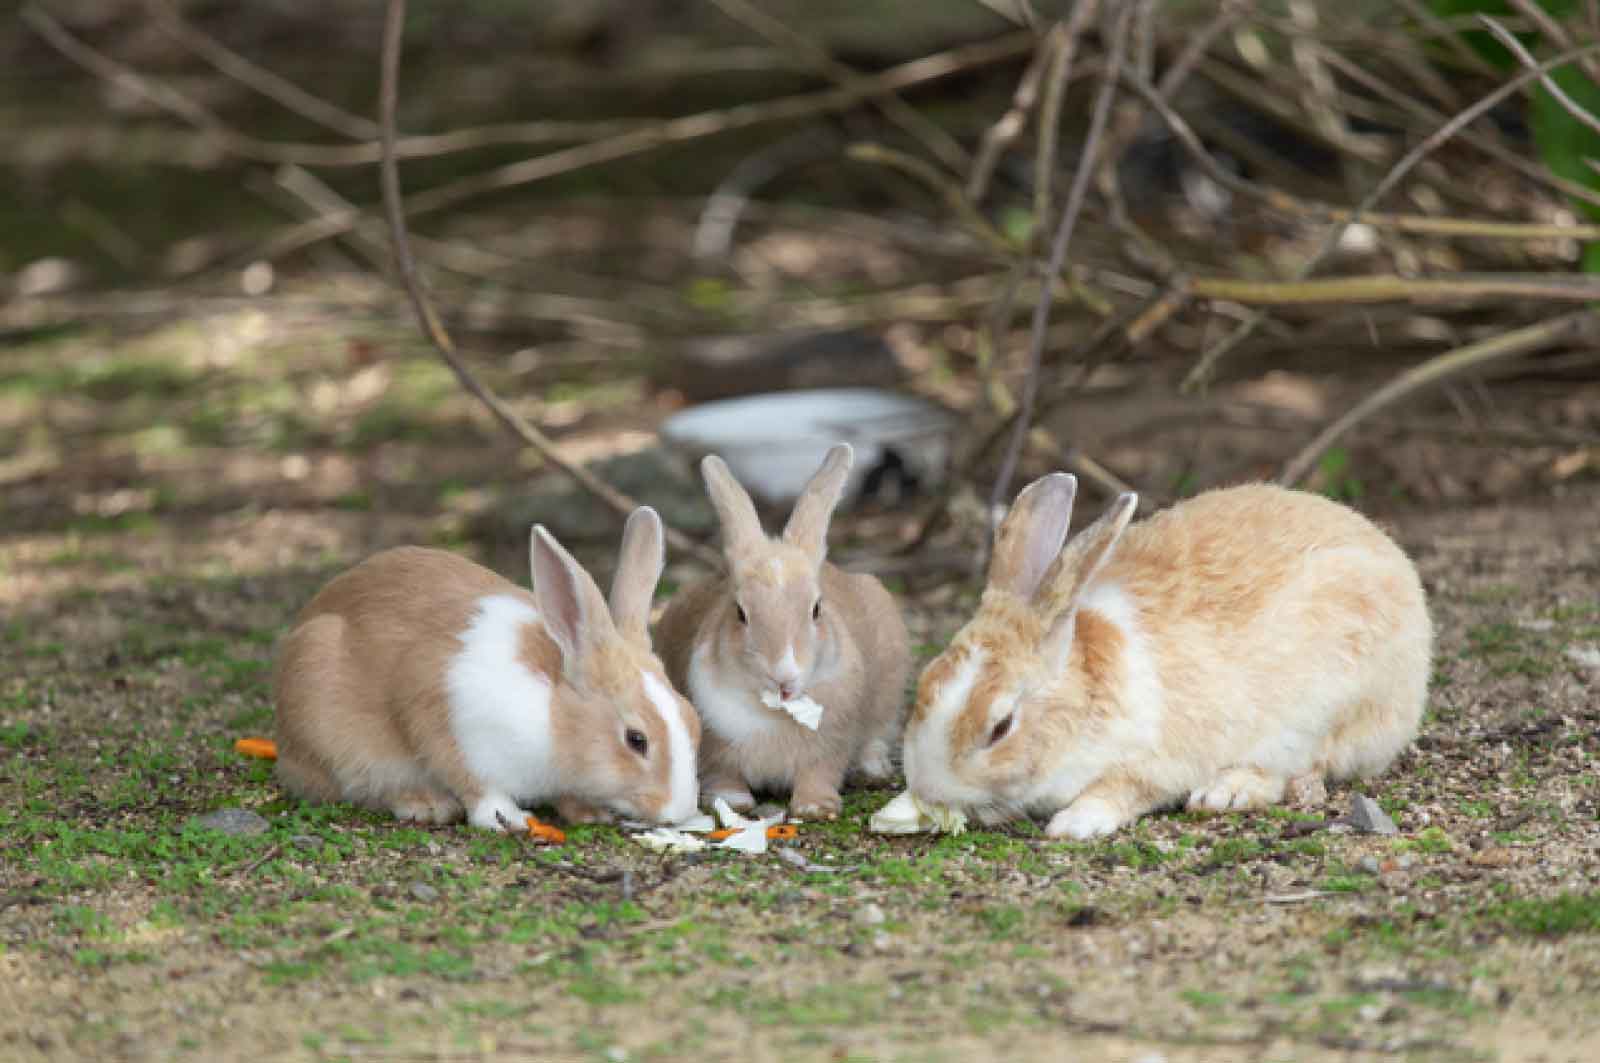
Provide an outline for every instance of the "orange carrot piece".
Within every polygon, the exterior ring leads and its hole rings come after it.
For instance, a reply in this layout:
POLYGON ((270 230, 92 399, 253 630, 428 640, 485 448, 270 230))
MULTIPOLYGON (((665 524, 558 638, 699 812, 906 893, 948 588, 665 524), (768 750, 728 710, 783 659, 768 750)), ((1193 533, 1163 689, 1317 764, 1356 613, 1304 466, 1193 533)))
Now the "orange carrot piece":
POLYGON ((567 840, 564 831, 552 825, 546 824, 540 821, 536 817, 529 815, 525 820, 527 828, 531 836, 542 840, 549 844, 562 844, 567 840))
POLYGON ((276 744, 272 739, 256 737, 239 738, 234 745, 235 751, 240 754, 259 759, 275 760, 277 756, 277 749, 276 744))
MULTIPOLYGON (((767 839, 780 840, 794 840, 798 835, 797 827, 791 824, 781 824, 768 827, 766 833, 767 839)), ((724 840, 736 834, 738 830, 731 828, 725 828, 708 832, 706 837, 712 840, 724 840)))

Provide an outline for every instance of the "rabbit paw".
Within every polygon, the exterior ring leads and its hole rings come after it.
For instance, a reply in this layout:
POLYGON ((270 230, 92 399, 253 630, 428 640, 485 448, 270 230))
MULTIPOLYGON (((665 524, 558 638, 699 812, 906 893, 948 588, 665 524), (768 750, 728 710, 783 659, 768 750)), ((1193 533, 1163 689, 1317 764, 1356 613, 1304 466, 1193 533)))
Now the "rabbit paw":
POLYGON ((755 798, 748 788, 736 785, 716 786, 708 784, 702 791, 702 800, 707 807, 713 806, 718 798, 725 801, 734 812, 747 812, 754 808, 756 803, 755 798))
POLYGON ((1302 808, 1317 808, 1326 804, 1328 797, 1324 774, 1320 768, 1309 773, 1291 778, 1286 785, 1284 797, 1285 803, 1302 808))
POLYGON ((460 802, 447 792, 425 788, 406 791, 392 796, 389 801, 390 810, 399 821, 427 824, 447 824, 461 819, 464 811, 460 802))
POLYGON ((606 824, 615 822, 615 816, 607 810, 600 808, 578 798, 567 797, 556 800, 555 805, 558 814, 564 822, 571 824, 587 824, 591 823, 606 824))
POLYGON ((1053 816, 1046 828, 1046 835, 1052 837, 1067 837, 1077 840, 1083 840, 1110 835, 1123 825, 1124 818, 1114 805, 1103 799, 1095 797, 1081 797, 1066 808, 1053 816))
POLYGON ((797 819, 808 820, 833 820, 837 818, 842 809, 842 799, 836 791, 823 793, 795 794, 789 807, 789 814, 797 819))
POLYGON ((866 781, 881 782, 892 778, 895 770, 890 754, 890 744, 882 739, 874 739, 868 743, 862 753, 858 766, 858 772, 866 781))
POLYGON ((474 804, 468 818, 471 825, 481 829, 517 832, 526 829, 526 814, 508 794, 486 794, 474 804))
POLYGON ((1252 768, 1233 768, 1225 771, 1209 786, 1191 791, 1186 807, 1192 811, 1222 812, 1263 808, 1276 804, 1283 796, 1286 781, 1280 776, 1271 775, 1252 768))

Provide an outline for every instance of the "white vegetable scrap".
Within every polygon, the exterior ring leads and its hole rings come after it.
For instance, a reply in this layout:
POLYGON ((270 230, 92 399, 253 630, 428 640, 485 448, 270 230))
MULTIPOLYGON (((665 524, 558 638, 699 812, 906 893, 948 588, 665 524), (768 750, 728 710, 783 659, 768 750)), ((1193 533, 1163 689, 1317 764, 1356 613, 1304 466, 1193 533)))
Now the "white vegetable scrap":
POLYGON ((670 827, 660 827, 649 831, 632 835, 634 840, 652 850, 660 852, 694 852, 706 849, 707 843, 699 837, 670 827))
POLYGON ((767 690, 761 694, 761 702, 769 708, 780 709, 788 714, 799 724, 815 732, 819 727, 822 714, 824 710, 822 705, 806 695, 784 701, 775 691, 767 690))
POLYGON ((908 790, 895 797, 871 817, 868 827, 876 833, 908 834, 932 831, 960 834, 966 830, 966 815, 962 811, 920 801, 908 790))
POLYGON ((768 847, 767 829, 784 821, 785 816, 782 811, 763 819, 752 820, 734 811, 725 799, 719 797, 714 802, 714 810, 725 828, 732 829, 735 833, 718 843, 717 847, 757 854, 765 853, 768 847))

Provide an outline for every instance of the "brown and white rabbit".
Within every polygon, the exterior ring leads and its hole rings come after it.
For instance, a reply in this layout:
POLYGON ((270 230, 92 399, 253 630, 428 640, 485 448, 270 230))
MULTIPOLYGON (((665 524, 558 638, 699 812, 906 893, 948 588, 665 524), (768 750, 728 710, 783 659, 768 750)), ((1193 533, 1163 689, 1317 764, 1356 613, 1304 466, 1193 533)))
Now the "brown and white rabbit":
POLYGON ((352 802, 420 822, 467 821, 486 830, 524 822, 519 806, 554 800, 562 818, 578 822, 604 818, 608 812, 672 823, 696 813, 699 718, 671 686, 649 643, 648 622, 652 595, 663 566, 663 528, 654 510, 641 507, 628 519, 609 608, 593 580, 541 525, 531 531, 532 594, 481 566, 444 551, 407 547, 381 552, 332 580, 307 605, 280 647, 274 678, 279 746, 278 779, 291 792, 312 800, 352 802))
POLYGON ((706 456, 700 467, 721 526, 728 571, 676 595, 656 631, 669 674, 702 716, 701 776, 707 800, 722 796, 736 810, 753 806, 752 789, 790 792, 790 813, 803 818, 835 818, 842 807, 839 791, 852 765, 871 778, 892 774, 891 754, 900 734, 910 662, 907 631, 894 600, 874 577, 846 572, 825 562, 827 529, 845 484, 854 452, 846 443, 834 446, 803 490, 780 539, 766 537, 751 499, 718 456, 706 456), (822 708, 815 730, 805 725, 778 703, 822 708))
POLYGON ((1127 493, 1063 548, 1077 481, 1058 472, 1022 490, 1001 526, 979 611, 923 673, 905 737, 905 768, 910 791, 922 802, 968 810, 989 824, 1024 814, 1049 816, 1047 834, 1081 839, 1110 833, 1151 810, 1185 800, 1192 810, 1252 809, 1281 801, 1288 786, 1316 788, 1325 776, 1341 778, 1382 772, 1416 734, 1429 680, 1431 627, 1417 571, 1401 549, 1362 515, 1322 497, 1261 484, 1203 493, 1129 528, 1138 498, 1127 493))

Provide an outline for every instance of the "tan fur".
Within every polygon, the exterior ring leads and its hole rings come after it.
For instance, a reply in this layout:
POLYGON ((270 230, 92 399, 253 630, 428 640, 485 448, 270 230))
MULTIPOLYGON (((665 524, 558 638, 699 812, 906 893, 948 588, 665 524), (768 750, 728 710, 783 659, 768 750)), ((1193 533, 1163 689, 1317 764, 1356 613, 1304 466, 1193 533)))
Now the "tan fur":
MULTIPOLYGON (((458 818, 484 796, 484 785, 469 769, 454 734, 446 676, 485 597, 504 595, 538 609, 535 596, 476 564, 442 551, 404 546, 375 555, 330 582, 306 606, 280 646, 274 677, 279 747, 278 775, 285 788, 310 800, 346 800, 413 818, 443 821, 458 818)), ((540 799, 571 798, 597 805, 618 806, 652 819, 669 804, 669 734, 658 712, 643 699, 641 672, 653 673, 670 690, 663 666, 651 652, 642 620, 633 640, 618 636, 593 583, 562 550, 559 558, 576 573, 574 585, 587 615, 580 647, 566 657, 542 620, 521 625, 516 657, 529 673, 550 681, 550 730, 559 775, 552 792, 524 796, 540 799), (626 726, 640 729, 658 754, 647 763, 620 738, 626 726)), ((618 580, 628 571, 652 585, 660 570, 625 552, 618 580)), ((699 720, 682 698, 675 703, 692 743, 698 743, 699 720)), ((635 587, 622 593, 648 601, 649 590, 635 587)))
POLYGON ((1029 598, 1010 592, 1036 505, 1009 514, 998 540, 1009 548, 971 621, 922 675, 908 730, 908 750, 942 748, 921 735, 965 662, 980 652, 985 663, 962 707, 946 724, 950 763, 919 772, 929 787, 954 788, 990 818, 1025 808, 1062 813, 1052 825, 1070 833, 1134 817, 1171 800, 1187 798, 1195 808, 1252 807, 1281 800, 1288 782, 1380 772, 1416 732, 1428 680, 1431 630, 1416 570, 1395 544, 1364 517, 1324 498, 1261 484, 1206 493, 1121 531, 1133 504, 1130 496, 1062 549, 1029 598), (996 714, 1022 691, 1013 732, 986 750, 996 714), (1106 761, 1108 741, 1127 751, 1106 761), (1129 621, 1139 641, 1132 646, 1122 625, 1129 621), (1083 603, 1104 601, 1109 614, 1083 603))
POLYGON ((705 727, 700 762, 705 793, 725 796, 736 805, 751 803, 750 789, 788 791, 796 815, 834 816, 840 807, 839 788, 852 764, 872 774, 884 774, 900 732, 910 657, 908 636, 895 601, 874 577, 846 572, 824 561, 827 526, 849 469, 849 447, 833 449, 805 490, 781 538, 767 539, 750 500, 718 458, 702 463, 707 489, 722 524, 729 573, 687 588, 673 599, 655 632, 669 673, 678 687, 695 699, 705 727), (760 703, 760 690, 773 688, 773 667, 791 647, 806 694, 824 706, 820 728, 814 732, 760 703), (757 720, 758 735, 720 733, 709 698, 757 720), (691 676, 698 668, 710 689, 696 694, 691 676), (820 617, 812 619, 812 604, 821 599, 820 617))

